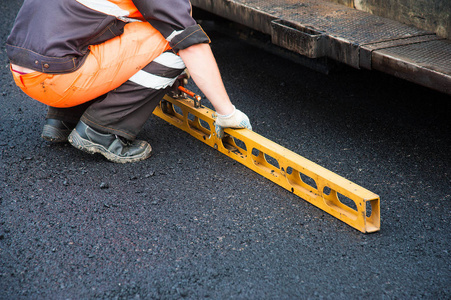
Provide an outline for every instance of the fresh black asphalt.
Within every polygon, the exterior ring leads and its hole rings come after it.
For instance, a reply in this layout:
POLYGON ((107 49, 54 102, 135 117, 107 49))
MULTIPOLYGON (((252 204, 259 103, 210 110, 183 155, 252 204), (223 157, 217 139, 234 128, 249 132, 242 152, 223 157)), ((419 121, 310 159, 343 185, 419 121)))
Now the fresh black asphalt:
POLYGON ((45 115, 45 106, 28 98, 13 83, 5 53, 4 43, 21 1, 9 0, 0 2, 1 73, 0 117, 0 299, 355 299, 445 299, 451 297, 451 220, 450 127, 451 97, 375 72, 343 68, 329 75, 323 75, 215 32, 209 32, 227 90, 237 107, 249 115, 255 131, 326 168, 378 194, 381 198, 381 229, 379 233, 363 234, 154 116, 146 125, 139 137, 152 143, 154 155, 141 163, 119 165, 79 151, 67 144, 53 145, 39 138, 45 115))

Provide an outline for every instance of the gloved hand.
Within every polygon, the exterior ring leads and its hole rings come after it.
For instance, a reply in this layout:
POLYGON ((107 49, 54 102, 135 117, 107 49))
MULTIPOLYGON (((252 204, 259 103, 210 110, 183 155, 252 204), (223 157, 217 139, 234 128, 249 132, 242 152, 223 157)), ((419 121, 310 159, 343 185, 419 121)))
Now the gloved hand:
POLYGON ((216 133, 219 138, 224 138, 224 128, 246 128, 252 130, 252 127, 250 123, 249 119, 246 114, 235 108, 235 105, 234 110, 231 114, 227 115, 222 115, 218 114, 216 119, 215 126, 216 133))

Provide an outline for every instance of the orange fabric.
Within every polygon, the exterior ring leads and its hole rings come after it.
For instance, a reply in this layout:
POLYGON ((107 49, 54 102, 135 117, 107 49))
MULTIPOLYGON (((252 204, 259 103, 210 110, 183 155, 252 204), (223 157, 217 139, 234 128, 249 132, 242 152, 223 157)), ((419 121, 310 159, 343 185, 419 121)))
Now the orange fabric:
POLYGON ((151 62, 162 53, 170 48, 169 44, 160 33, 147 22, 133 22, 125 25, 123 34, 98 45, 90 46, 90 51, 83 65, 76 71, 71 73, 54 75, 37 72, 22 74, 11 70, 16 84, 29 96, 49 106, 65 108, 78 105, 96 98, 118 87, 125 82, 138 71, 151 62))

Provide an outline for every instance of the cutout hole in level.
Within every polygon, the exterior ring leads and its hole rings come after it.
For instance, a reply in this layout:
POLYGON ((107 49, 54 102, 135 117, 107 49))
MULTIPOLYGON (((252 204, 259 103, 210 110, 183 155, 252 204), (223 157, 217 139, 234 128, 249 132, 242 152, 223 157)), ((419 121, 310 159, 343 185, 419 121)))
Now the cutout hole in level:
POLYGON ((247 150, 246 144, 242 141, 235 137, 233 137, 235 143, 237 147, 238 147, 244 150, 244 151, 248 151, 247 150))
POLYGON ((269 155, 265 153, 264 156, 266 161, 271 165, 278 169, 279 169, 279 164, 277 160, 269 155))
POLYGON ((190 121, 194 121, 196 117, 192 114, 190 113, 188 113, 188 118, 190 121))
POLYGON ((371 217, 372 213, 372 207, 371 202, 367 202, 365 203, 366 207, 366 217, 369 218, 371 217))
POLYGON ((222 140, 223 146, 232 153, 233 153, 243 158, 247 157, 246 156, 246 150, 247 148, 244 142, 232 136, 228 135, 226 135, 222 140))
POLYGON ((357 207, 354 201, 347 197, 337 192, 337 196, 340 202, 345 205, 354 210, 357 211, 357 207))
POLYGON ((205 121, 202 119, 200 119, 200 125, 207 130, 211 132, 211 129, 209 123, 205 121))
POLYGON ((292 167, 288 167, 286 170, 286 172, 289 176, 290 175, 293 173, 293 168, 292 167))
POLYGON ((328 196, 330 195, 332 190, 330 189, 332 188, 330 188, 326 186, 325 188, 324 186, 323 193, 324 194, 328 196))
POLYGON ((189 112, 188 113, 188 124, 191 129, 202 135, 204 139, 211 135, 211 131, 208 129, 210 128, 207 122, 203 121, 198 117, 189 112))
POLYGON ((183 116, 183 112, 181 108, 178 106, 173 104, 172 107, 173 105, 173 110, 178 114, 182 116, 183 116))
POLYGON ((188 112, 188 120, 190 124, 191 127, 196 127, 194 128, 202 130, 205 132, 211 132, 209 124, 204 120, 192 114, 193 113, 188 112))
POLYGON ((252 155, 258 157, 260 155, 260 151, 258 149, 254 148, 252 150, 252 155))
POLYGON ((317 189, 317 185, 315 181, 315 180, 308 176, 302 173, 299 173, 301 178, 303 182, 315 189, 317 189))
POLYGON ((161 109, 165 114, 171 114, 173 113, 173 109, 172 104, 171 102, 164 100, 163 99, 160 103, 161 109))

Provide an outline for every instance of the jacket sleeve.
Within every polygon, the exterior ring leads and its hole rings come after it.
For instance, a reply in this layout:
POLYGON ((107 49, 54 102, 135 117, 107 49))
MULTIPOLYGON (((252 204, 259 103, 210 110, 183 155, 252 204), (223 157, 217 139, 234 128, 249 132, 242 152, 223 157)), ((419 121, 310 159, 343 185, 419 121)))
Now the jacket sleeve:
POLYGON ((145 19, 165 37, 169 42, 174 52, 184 49, 196 44, 205 43, 209 43, 210 41, 209 37, 191 16, 191 5, 189 0, 132 0, 135 5, 145 19))

